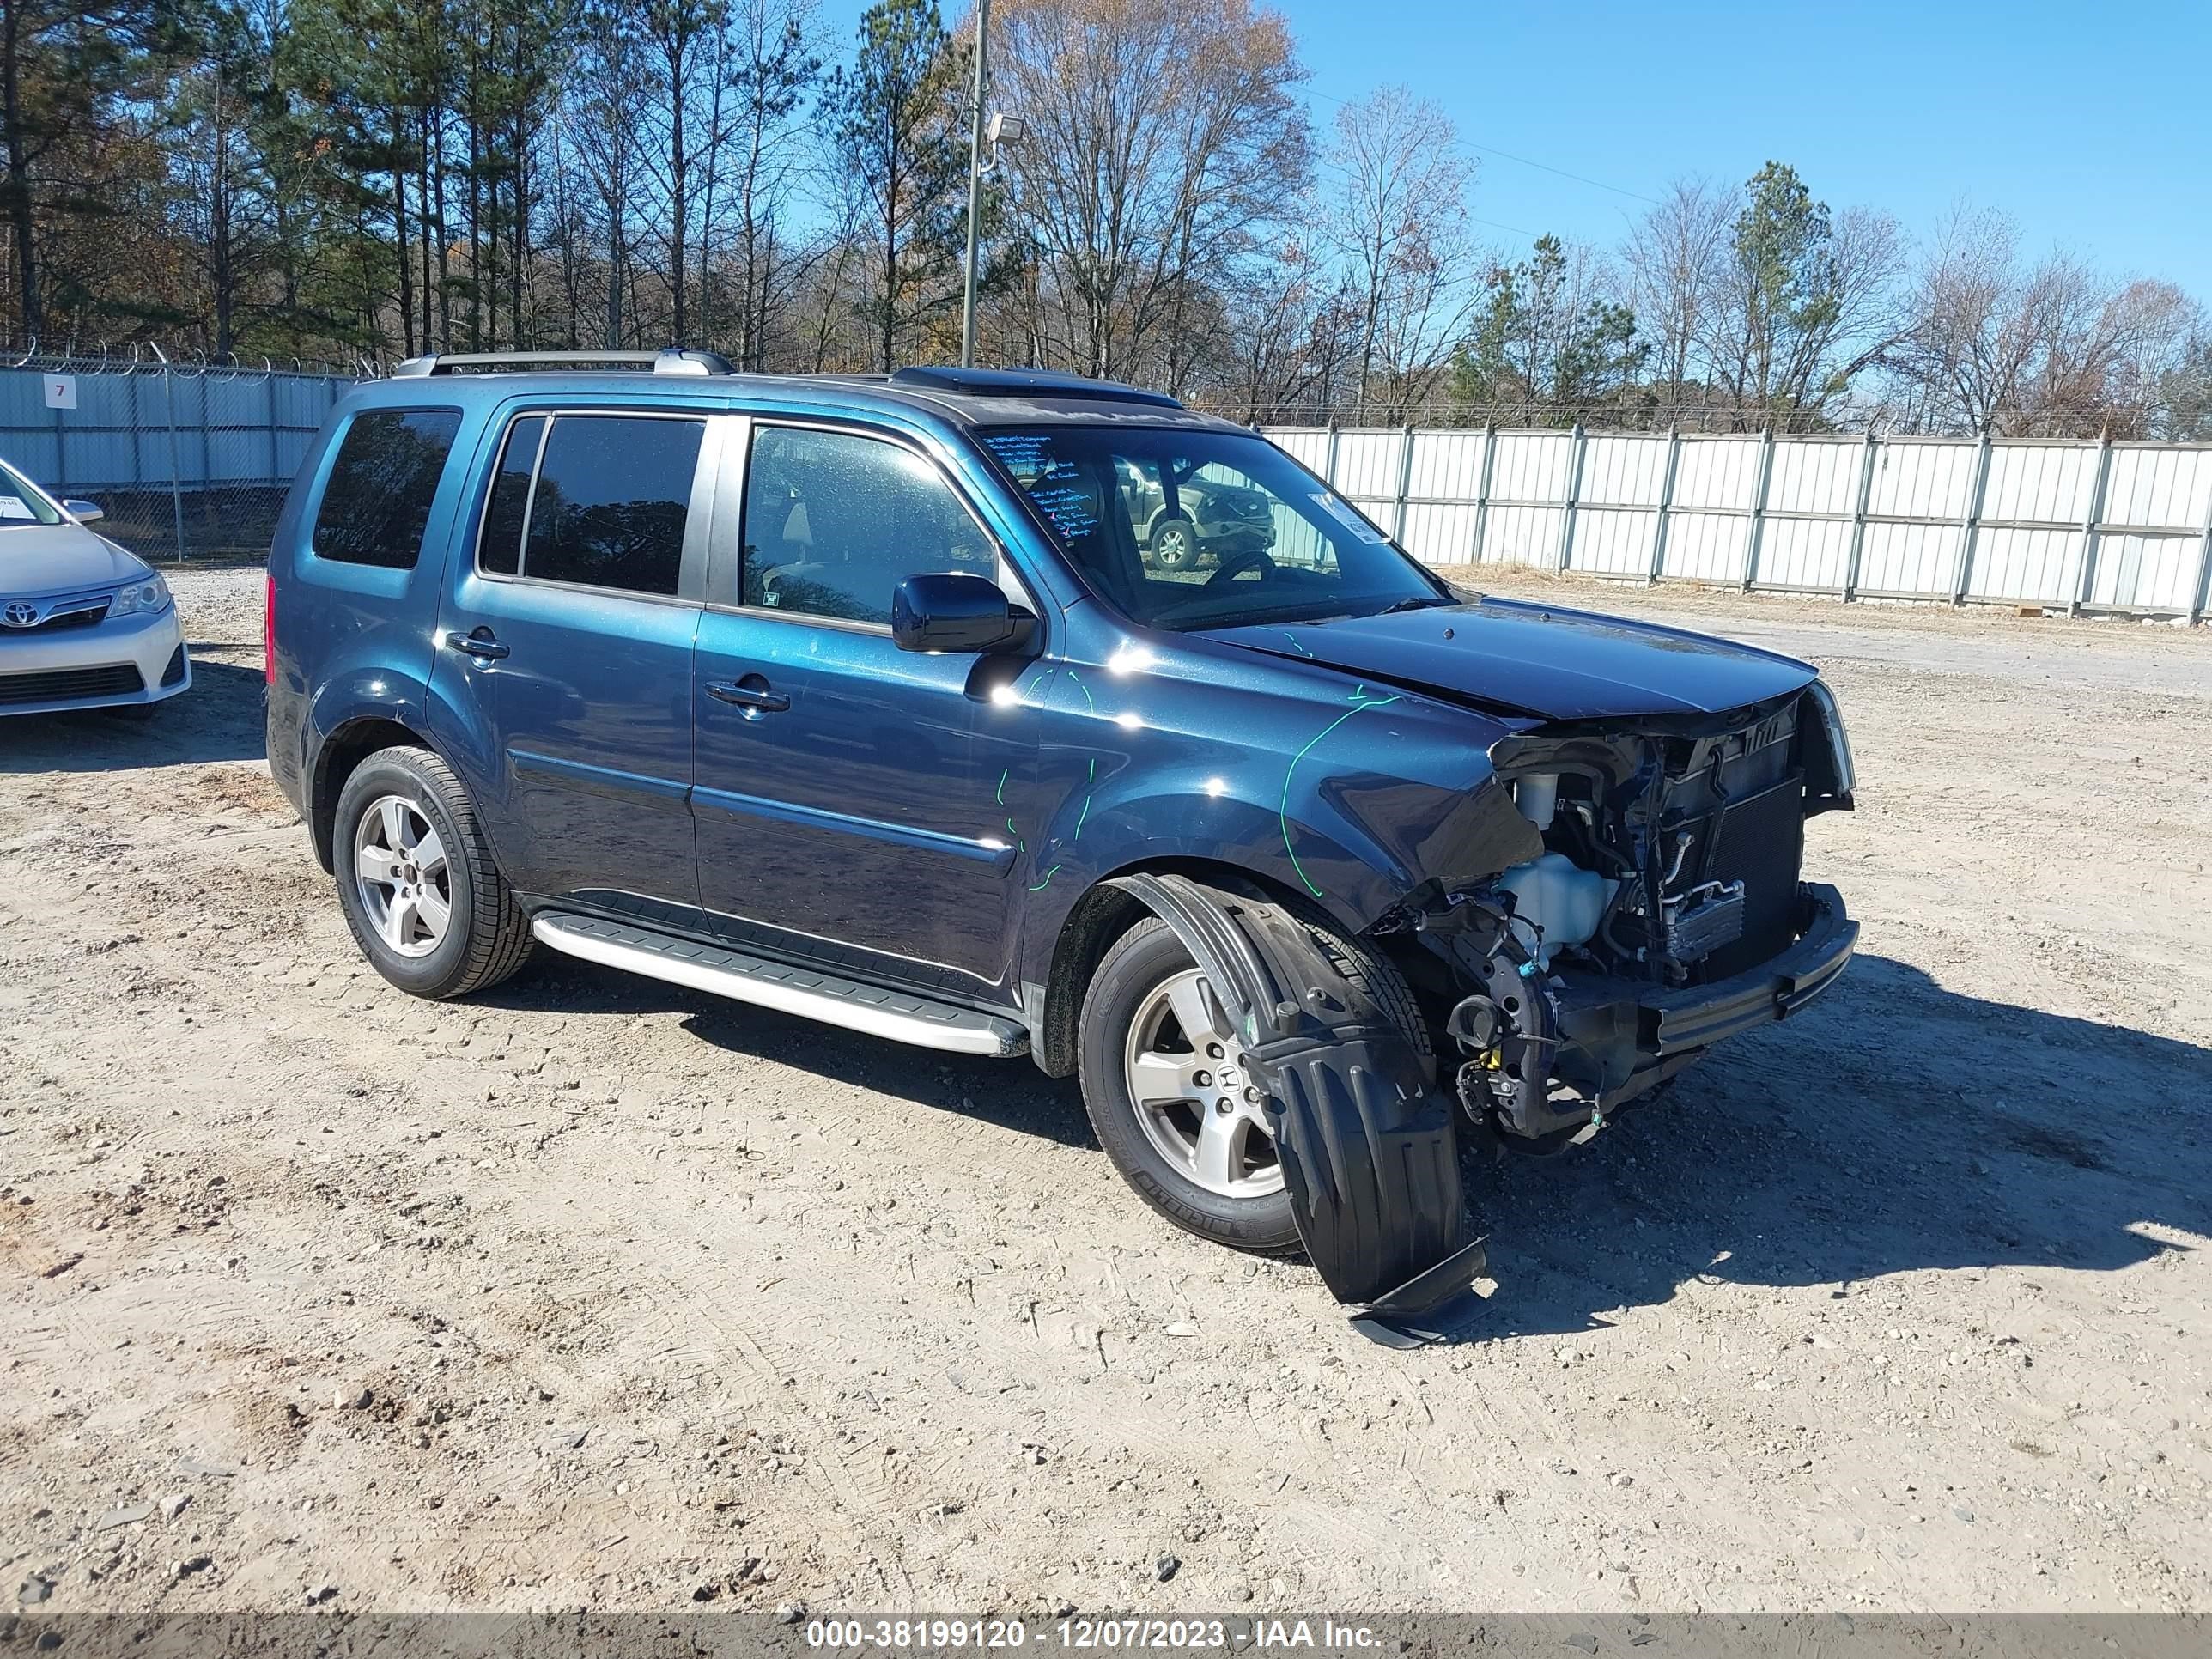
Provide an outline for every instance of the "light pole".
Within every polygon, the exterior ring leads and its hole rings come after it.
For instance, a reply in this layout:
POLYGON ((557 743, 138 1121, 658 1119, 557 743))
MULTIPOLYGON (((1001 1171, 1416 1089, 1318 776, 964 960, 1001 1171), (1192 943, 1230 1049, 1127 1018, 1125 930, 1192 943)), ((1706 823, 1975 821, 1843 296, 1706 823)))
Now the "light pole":
POLYGON ((975 309, 981 192, 987 76, 988 0, 977 0, 973 104, 971 113, 971 147, 960 365, 964 368, 973 365, 975 331, 975 309))

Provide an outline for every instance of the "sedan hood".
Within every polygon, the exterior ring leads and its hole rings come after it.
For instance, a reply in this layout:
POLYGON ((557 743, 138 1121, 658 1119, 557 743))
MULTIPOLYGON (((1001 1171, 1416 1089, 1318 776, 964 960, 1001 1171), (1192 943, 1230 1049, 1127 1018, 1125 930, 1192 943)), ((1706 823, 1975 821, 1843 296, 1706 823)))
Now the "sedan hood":
POLYGON ((1208 630, 1208 636, 1289 658, 1308 659, 1388 683, 1462 697, 1552 721, 1621 715, 1715 713, 1733 709, 1796 690, 1817 678, 1812 666, 1776 653, 1690 632, 1579 611, 1486 598, 1460 604, 1371 617, 1208 630))
POLYGON ((16 525, 0 527, 0 599, 28 598, 126 583, 145 573, 147 567, 139 560, 82 526, 69 523, 51 526, 16 525))

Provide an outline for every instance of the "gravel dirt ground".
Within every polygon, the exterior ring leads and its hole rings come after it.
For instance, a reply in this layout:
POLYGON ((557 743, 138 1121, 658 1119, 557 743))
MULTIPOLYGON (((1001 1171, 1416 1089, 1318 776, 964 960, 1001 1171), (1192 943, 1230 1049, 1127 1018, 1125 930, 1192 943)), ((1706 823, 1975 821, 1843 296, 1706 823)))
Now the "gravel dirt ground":
POLYGON ((19 1604, 65 1609, 730 1607, 1030 1612, 1051 1609, 2212 1609, 2212 1413, 2207 1413, 2212 1218, 2212 638, 2165 629, 1612 588, 1483 573, 1500 587, 1735 632, 1820 659, 1853 722, 1863 808, 1814 821, 1808 871, 1840 884, 1865 925, 1860 960, 1803 1018, 1737 1042, 1577 1153, 1480 1172, 1495 1289, 1460 1344, 1398 1354, 1359 1340, 1307 1267, 1248 1261, 1172 1232, 1126 1191, 1091 1140, 1075 1091, 1021 1064, 951 1061, 545 956, 494 994, 453 1006, 411 1001, 369 973, 262 757, 258 570, 179 574, 198 684, 144 726, 100 716, 0 722, 0 1544, 19 1604))

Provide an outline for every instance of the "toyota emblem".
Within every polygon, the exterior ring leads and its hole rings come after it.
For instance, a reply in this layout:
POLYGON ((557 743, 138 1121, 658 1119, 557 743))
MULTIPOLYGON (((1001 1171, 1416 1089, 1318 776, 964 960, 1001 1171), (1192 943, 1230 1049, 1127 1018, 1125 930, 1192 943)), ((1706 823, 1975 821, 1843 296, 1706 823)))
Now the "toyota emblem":
POLYGON ((15 628, 27 628, 33 626, 38 619, 37 610, 30 604, 19 600, 9 604, 0 614, 0 618, 9 626, 15 628))

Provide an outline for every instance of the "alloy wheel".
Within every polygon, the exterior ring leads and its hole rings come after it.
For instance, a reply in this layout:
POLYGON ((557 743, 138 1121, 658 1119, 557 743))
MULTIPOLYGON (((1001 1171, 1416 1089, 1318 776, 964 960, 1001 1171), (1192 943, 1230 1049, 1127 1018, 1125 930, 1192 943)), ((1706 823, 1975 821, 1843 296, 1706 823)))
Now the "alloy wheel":
POLYGON ((443 942, 451 924, 452 887, 447 854, 438 832, 416 802, 398 795, 385 795, 371 802, 358 819, 353 841, 356 890, 364 914, 385 946, 408 958, 427 957, 443 942))
POLYGON ((1125 1048, 1125 1082, 1146 1138, 1176 1171, 1207 1192, 1237 1199, 1261 1198, 1282 1190, 1283 1175, 1261 1091, 1251 1079, 1230 1022, 1200 974, 1194 969, 1170 977, 1144 999, 1130 1024, 1125 1048))

